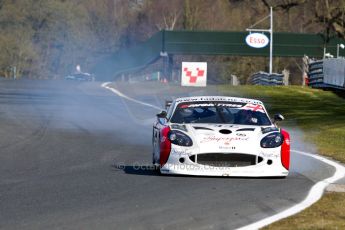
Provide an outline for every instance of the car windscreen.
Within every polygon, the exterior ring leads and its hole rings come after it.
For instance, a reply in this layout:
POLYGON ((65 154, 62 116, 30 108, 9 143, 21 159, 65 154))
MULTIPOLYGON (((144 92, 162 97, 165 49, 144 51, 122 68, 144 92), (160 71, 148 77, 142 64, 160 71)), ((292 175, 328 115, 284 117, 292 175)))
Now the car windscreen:
POLYGON ((271 125, 271 122, 264 109, 262 105, 257 104, 245 103, 234 102, 212 101, 204 101, 200 102, 183 102, 178 104, 169 122, 176 123, 205 123, 226 124, 230 124, 253 125, 262 126, 271 125))

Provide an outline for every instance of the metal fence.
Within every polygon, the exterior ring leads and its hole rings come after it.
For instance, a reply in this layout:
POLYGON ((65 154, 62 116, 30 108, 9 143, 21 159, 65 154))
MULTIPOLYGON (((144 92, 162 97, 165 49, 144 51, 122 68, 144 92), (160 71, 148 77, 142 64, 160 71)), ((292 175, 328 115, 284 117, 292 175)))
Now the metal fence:
POLYGON ((326 59, 318 60, 314 61, 310 61, 309 65, 308 74, 308 81, 309 79, 308 85, 315 88, 328 88, 345 89, 345 59, 341 58, 330 58, 326 59))

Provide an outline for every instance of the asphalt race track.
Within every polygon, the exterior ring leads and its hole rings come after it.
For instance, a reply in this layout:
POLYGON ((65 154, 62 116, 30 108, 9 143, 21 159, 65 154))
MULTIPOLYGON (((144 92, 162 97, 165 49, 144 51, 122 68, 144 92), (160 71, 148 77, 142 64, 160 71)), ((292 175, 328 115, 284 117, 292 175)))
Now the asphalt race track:
MULTIPOLYGON (((310 188, 316 181, 332 175, 334 169, 320 162, 296 154, 292 156, 292 171, 286 179, 213 178, 207 177, 161 176, 151 168, 151 125, 157 110, 121 98, 110 91, 101 87, 99 82, 84 83, 57 81, 14 81, 0 80, 0 229, 232 229, 243 226, 279 212, 303 200, 310 188)), ((145 92, 140 99, 158 105, 162 97, 138 87, 137 97, 141 91, 145 92)), ((304 146, 297 137, 301 134, 293 135, 293 148, 303 150, 304 146)), ((172 90, 168 96, 174 96, 172 90)))

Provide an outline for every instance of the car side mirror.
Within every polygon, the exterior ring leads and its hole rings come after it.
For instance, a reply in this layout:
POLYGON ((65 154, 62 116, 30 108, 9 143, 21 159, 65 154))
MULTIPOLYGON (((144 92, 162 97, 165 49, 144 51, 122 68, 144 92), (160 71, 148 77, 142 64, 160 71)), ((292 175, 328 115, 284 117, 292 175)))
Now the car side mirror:
POLYGON ((162 111, 159 113, 155 115, 159 118, 166 118, 167 114, 167 112, 163 110, 164 111, 162 111))
POLYGON ((161 111, 160 113, 156 114, 157 118, 158 118, 158 122, 163 125, 167 122, 167 112, 165 111, 161 111))
POLYGON ((284 120, 285 119, 283 115, 279 114, 275 114, 274 116, 273 123, 276 124, 276 123, 284 120))

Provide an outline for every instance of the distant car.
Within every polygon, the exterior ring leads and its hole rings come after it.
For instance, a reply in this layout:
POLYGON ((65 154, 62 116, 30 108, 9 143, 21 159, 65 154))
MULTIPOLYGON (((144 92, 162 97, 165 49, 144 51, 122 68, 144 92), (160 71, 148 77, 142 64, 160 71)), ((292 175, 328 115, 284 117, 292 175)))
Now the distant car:
POLYGON ((290 138, 288 132, 277 127, 275 123, 284 119, 283 115, 277 114, 272 122, 262 102, 257 100, 242 98, 213 96, 191 97, 179 98, 167 104, 169 110, 157 114, 157 119, 153 126, 153 135, 152 139, 153 151, 152 160, 162 174, 176 174, 210 176, 268 177, 285 177, 289 174, 290 154, 290 138))
POLYGON ((95 80, 94 76, 88 73, 77 73, 75 74, 66 76, 65 79, 66 80, 83 81, 93 81, 95 80))

